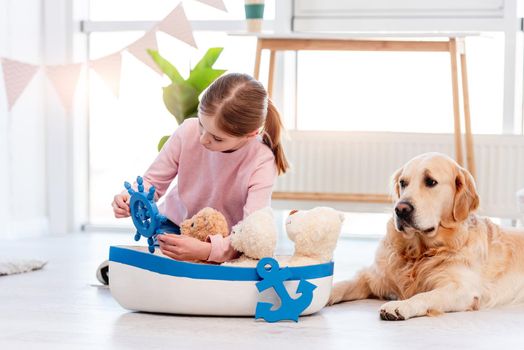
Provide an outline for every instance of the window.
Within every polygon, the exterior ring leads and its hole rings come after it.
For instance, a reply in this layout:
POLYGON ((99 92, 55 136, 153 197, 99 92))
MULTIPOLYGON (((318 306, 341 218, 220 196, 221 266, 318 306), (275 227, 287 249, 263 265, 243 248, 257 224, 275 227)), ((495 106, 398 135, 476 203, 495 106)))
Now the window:
MULTIPOLYGON (((161 77, 129 53, 123 52, 119 99, 115 98, 110 90, 97 74, 90 71, 89 78, 89 218, 90 224, 105 225, 123 224, 114 219, 110 204, 115 194, 122 190, 124 181, 132 181, 138 175, 144 172, 157 155, 157 142, 162 136, 171 134, 177 127, 176 119, 165 109, 162 99, 162 87, 169 84, 169 78, 161 77)), ((187 77, 190 69, 210 47, 224 47, 224 51, 215 66, 230 71, 252 73, 256 41, 251 36, 228 36, 226 32, 212 29, 215 20, 222 21, 221 30, 231 24, 231 30, 236 29, 235 22, 244 19, 244 3, 237 0, 226 0, 227 13, 195 1, 183 1, 188 20, 206 24, 210 30, 192 32, 199 49, 195 49, 161 32, 157 32, 159 52, 178 68, 183 76, 187 77)), ((89 35, 89 59, 96 59, 113 53, 131 44, 144 34, 144 30, 124 31, 130 23, 116 21, 132 21, 141 30, 145 21, 159 21, 177 6, 171 2, 131 2, 120 0, 103 1, 90 0, 90 27, 95 28, 89 35), (112 30, 96 31, 97 21, 109 21, 112 30)), ((266 1, 265 20, 274 18, 275 1, 266 1)))
MULTIPOLYGON (((448 53, 416 52, 344 52, 300 51, 297 60, 297 128, 308 130, 338 130, 449 133, 453 133, 453 104, 451 86, 450 58, 448 53)), ((502 132, 503 74, 504 61, 503 34, 490 34, 477 37, 468 37, 466 43, 471 115, 473 133, 498 134, 502 132)))

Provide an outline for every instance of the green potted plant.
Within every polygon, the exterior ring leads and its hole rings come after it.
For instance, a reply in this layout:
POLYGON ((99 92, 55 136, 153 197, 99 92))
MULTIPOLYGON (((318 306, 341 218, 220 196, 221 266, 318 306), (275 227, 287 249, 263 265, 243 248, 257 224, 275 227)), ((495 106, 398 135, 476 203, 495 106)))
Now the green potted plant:
MULTIPOLYGON (((163 88, 163 100, 165 105, 168 110, 175 118, 179 125, 186 119, 197 115, 200 94, 214 81, 226 71, 214 69, 212 67, 224 48, 210 48, 191 71, 188 78, 184 79, 176 68, 168 61, 160 55, 158 51, 154 50, 147 50, 149 54, 161 70, 165 74, 170 78, 171 84, 163 88)), ((159 152, 169 137, 169 135, 161 138, 158 145, 159 152)))

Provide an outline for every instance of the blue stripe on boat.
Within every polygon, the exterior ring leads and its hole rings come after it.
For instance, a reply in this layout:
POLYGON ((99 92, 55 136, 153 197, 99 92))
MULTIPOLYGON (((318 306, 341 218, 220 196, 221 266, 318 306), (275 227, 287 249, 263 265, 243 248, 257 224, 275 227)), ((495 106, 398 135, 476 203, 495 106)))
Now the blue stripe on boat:
MULTIPOLYGON (((184 277, 198 279, 223 280, 236 281, 257 281, 261 280, 256 271, 256 268, 244 267, 236 267, 193 263, 174 260, 173 259, 144 252, 124 247, 114 246, 110 246, 109 261, 116 262, 147 270, 161 274, 179 277, 184 277)), ((333 275, 334 262, 300 267, 290 267, 291 275, 290 280, 311 279, 326 277, 333 275)))

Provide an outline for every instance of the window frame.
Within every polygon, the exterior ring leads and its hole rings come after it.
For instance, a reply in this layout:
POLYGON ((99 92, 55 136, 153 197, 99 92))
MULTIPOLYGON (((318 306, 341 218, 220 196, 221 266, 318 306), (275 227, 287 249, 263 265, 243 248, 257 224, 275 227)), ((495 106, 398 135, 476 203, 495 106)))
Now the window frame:
MULTIPOLYGON (((94 33, 111 32, 138 31, 148 31, 158 23, 158 21, 145 20, 129 21, 107 21, 89 20, 88 11, 86 8, 79 16, 79 32, 83 35, 84 41, 76 51, 81 52, 84 56, 84 61, 89 61, 90 43, 90 34, 94 33)), ((81 156, 81 162, 85 165, 83 170, 85 191, 81 197, 85 204, 81 206, 83 213, 83 222, 78 225, 83 231, 123 231, 121 230, 129 231, 129 226, 111 225, 100 225, 92 222, 90 211, 90 171, 89 166, 90 162, 89 145, 90 140, 89 135, 89 131, 87 131, 86 137, 82 145, 86 150, 81 156)), ((245 20, 189 20, 193 31, 204 31, 234 33, 245 32, 245 20)), ((275 20, 264 20, 263 26, 263 30, 267 31, 282 30, 291 30, 291 5, 292 1, 281 1, 275 0, 275 20)), ((85 125, 89 125, 89 93, 85 105, 85 125)), ((75 0, 81 3, 83 7, 89 8, 89 0, 75 0)), ((86 79, 85 91, 89 91, 89 79, 86 79)), ((283 83, 282 78, 278 82, 283 83)))

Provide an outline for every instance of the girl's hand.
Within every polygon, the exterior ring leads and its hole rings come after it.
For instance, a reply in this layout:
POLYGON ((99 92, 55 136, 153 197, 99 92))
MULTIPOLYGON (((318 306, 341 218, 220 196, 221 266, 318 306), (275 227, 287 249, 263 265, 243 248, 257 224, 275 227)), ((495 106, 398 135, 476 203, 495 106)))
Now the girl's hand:
POLYGON ((130 195, 126 192, 122 192, 122 193, 115 195, 112 204, 113 209, 115 217, 118 218, 125 218, 130 216, 130 208, 129 203, 130 195))
POLYGON ((207 242, 203 242, 195 238, 183 235, 169 234, 162 234, 157 236, 159 246, 163 254, 177 260, 197 260, 206 261, 209 257, 211 250, 211 243, 207 242))

